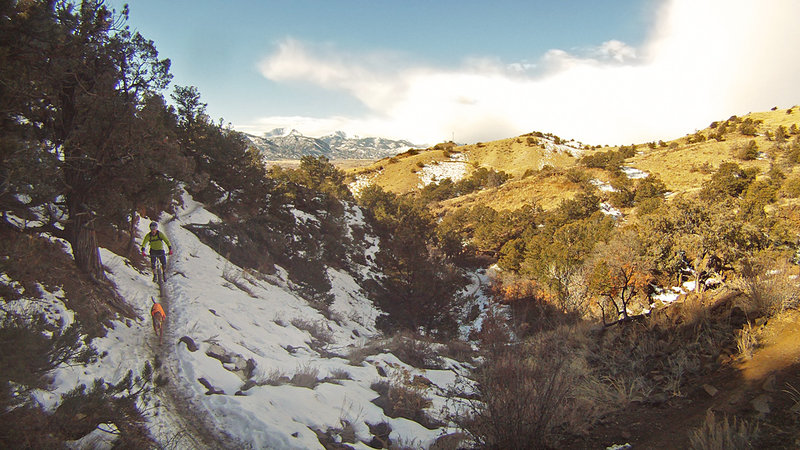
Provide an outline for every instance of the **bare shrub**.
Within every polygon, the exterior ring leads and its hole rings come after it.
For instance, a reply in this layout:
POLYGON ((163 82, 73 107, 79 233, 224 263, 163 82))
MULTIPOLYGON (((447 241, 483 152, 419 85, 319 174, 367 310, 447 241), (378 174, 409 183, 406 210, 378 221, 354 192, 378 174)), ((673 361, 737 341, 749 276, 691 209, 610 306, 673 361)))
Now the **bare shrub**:
POLYGON ((329 343, 333 342, 333 333, 328 327, 324 320, 313 321, 301 318, 293 318, 290 323, 297 328, 308 332, 314 339, 323 343, 329 343))
POLYGON ((431 429, 436 428, 439 424, 429 417, 425 410, 433 404, 427 394, 431 384, 424 377, 416 376, 406 369, 396 369, 391 376, 391 381, 382 381, 374 384, 370 387, 381 395, 374 402, 382 407, 386 415, 392 418, 402 417, 419 423, 431 429))
POLYGON ((592 377, 586 361, 586 350, 591 339, 589 327, 564 325, 537 333, 520 344, 507 343, 500 347, 496 341, 482 343, 496 349, 492 352, 486 352, 484 362, 475 372, 474 381, 462 381, 452 390, 446 414, 448 420, 469 436, 474 445, 481 448, 541 448, 553 445, 558 440, 560 430, 586 430, 594 420, 598 409, 594 398, 588 394, 589 389, 582 389, 592 377))
POLYGON ((401 331, 392 338, 388 345, 390 351, 405 363, 415 367, 421 368, 432 369, 441 368, 442 364, 442 359, 436 352, 434 343, 422 337, 406 331, 401 331))
POLYGON ((800 302, 800 291, 798 291, 797 281, 792 277, 790 269, 786 263, 777 263, 764 256, 744 260, 740 269, 741 277, 736 280, 736 285, 745 295, 748 300, 746 304, 740 305, 750 315, 757 317, 765 316, 770 317, 788 309, 797 307, 800 302))
POLYGON ((253 291, 246 283, 251 279, 243 271, 230 264, 227 264, 223 269, 222 277, 227 281, 253 298, 258 298, 253 291))
POLYGON ((754 331, 748 322, 742 329, 736 331, 736 342, 738 354, 744 359, 748 359, 752 358, 753 352, 757 345, 758 341, 754 331))
POLYGON ((343 369, 335 369, 330 372, 330 376, 329 377, 330 379, 339 380, 352 380, 352 377, 349 372, 343 369))
POLYGON ((457 361, 466 362, 472 361, 473 357, 477 354, 473 348, 471 343, 458 339, 449 340, 445 345, 445 355, 448 357, 457 361))
POLYGON ((553 444, 554 428, 563 423, 569 414, 569 401, 570 387, 574 381, 562 362, 555 360, 524 358, 513 352, 507 352, 479 369, 476 375, 475 398, 460 400, 449 420, 470 436, 471 440, 480 448, 542 448, 553 444))
POLYGON ((309 364, 298 367, 297 371, 291 379, 291 385, 313 389, 319 382, 319 369, 309 364))
POLYGON ((424 425, 430 425, 430 420, 424 410, 432 405, 431 400, 426 394, 430 386, 419 377, 413 376, 408 370, 400 370, 395 373, 388 393, 388 397, 390 408, 389 417, 404 417, 415 421, 424 425))
POLYGON ((718 420, 713 412, 709 409, 703 424, 698 428, 690 432, 690 444, 692 449, 701 450, 727 450, 748 449, 753 448, 752 442, 757 435, 758 431, 757 425, 753 425, 746 421, 735 418, 732 421, 725 415, 722 420, 718 420))

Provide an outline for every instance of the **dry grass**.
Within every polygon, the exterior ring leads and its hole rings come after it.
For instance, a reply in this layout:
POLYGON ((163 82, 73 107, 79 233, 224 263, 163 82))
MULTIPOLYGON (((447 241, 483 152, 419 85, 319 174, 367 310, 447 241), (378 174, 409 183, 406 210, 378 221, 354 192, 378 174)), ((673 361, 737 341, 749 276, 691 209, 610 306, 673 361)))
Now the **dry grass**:
POLYGON ((222 277, 227 281, 242 291, 248 294, 252 298, 257 298, 253 290, 248 285, 248 283, 251 279, 249 273, 227 263, 223 269, 222 277))
POLYGON ((329 343, 333 342, 333 334, 325 321, 321 320, 313 321, 300 318, 295 318, 291 320, 291 324, 297 328, 306 331, 317 341, 321 343, 329 343))
MULTIPOLYGON (((588 178, 595 178, 608 182, 612 175, 602 170, 588 169, 576 166, 578 159, 565 153, 544 151, 539 138, 529 140, 527 136, 456 147, 451 151, 466 154, 471 165, 475 167, 485 167, 511 174, 513 178, 502 186, 473 193, 443 202, 437 209, 436 213, 446 213, 460 207, 486 205, 498 210, 513 210, 533 202, 547 210, 556 207, 561 201, 573 197, 580 189, 578 185, 565 176, 565 170, 573 167, 585 173, 588 178), (536 173, 546 165, 553 167, 554 171, 546 176, 522 176, 528 173, 536 173)), ((765 174, 771 165, 767 157, 745 162, 736 158, 736 151, 753 139, 764 153, 774 158, 778 143, 764 135, 765 131, 773 131, 782 125, 788 128, 793 124, 800 124, 800 108, 794 108, 792 114, 786 114, 786 109, 746 115, 741 119, 763 120, 758 136, 744 136, 731 127, 722 142, 711 138, 702 142, 691 143, 683 137, 652 148, 640 142, 637 155, 626 160, 625 164, 659 176, 670 191, 676 193, 697 191, 722 162, 732 161, 746 168, 755 167, 765 174)), ((372 181, 387 190, 398 193, 415 192, 418 183, 417 166, 446 160, 448 152, 432 148, 381 160, 368 167, 350 170, 350 174, 383 171, 372 181)), ((605 147, 591 150, 583 150, 584 154, 618 149, 618 147, 605 147)), ((709 127, 697 132, 707 137, 715 131, 709 127)))
POLYGON ((451 211, 458 208, 479 205, 485 205, 497 210, 516 210, 523 206, 535 204, 547 210, 556 208, 563 200, 571 199, 581 191, 580 186, 569 180, 561 171, 556 173, 511 180, 500 187, 482 190, 442 202, 439 209, 435 209, 434 212, 451 211))
MULTIPOLYGON (((652 149, 641 147, 645 151, 629 160, 629 165, 658 175, 671 192, 683 192, 697 190, 703 182, 710 178, 710 174, 724 161, 735 162, 745 168, 755 167, 765 174, 769 169, 770 163, 768 159, 759 159, 751 161, 740 161, 736 155, 737 149, 744 147, 753 139, 762 151, 772 152, 777 142, 768 140, 763 131, 773 130, 782 125, 788 128, 793 124, 800 124, 800 112, 795 108, 792 114, 787 114, 785 109, 773 111, 753 113, 741 117, 743 119, 764 120, 759 129, 759 136, 745 136, 736 131, 731 131, 725 135, 725 140, 720 142, 712 139, 699 143, 687 143, 685 137, 671 142, 678 145, 673 148, 669 147, 652 149)), ((699 131, 707 137, 711 132, 711 127, 699 131)))
POLYGON ((451 153, 462 153, 468 155, 468 177, 473 167, 485 167, 506 172, 517 178, 521 178, 524 173, 530 170, 537 171, 546 165, 557 167, 570 167, 576 164, 577 159, 567 154, 546 151, 540 146, 530 145, 526 139, 511 138, 492 142, 459 146, 447 152, 435 147, 380 160, 367 167, 347 170, 349 175, 361 173, 383 171, 372 181, 384 189, 397 193, 405 193, 417 190, 418 176, 411 174, 419 167, 449 160, 451 153))
POLYGON ((736 280, 735 285, 745 295, 746 300, 739 305, 744 309, 751 318, 764 316, 771 317, 789 309, 796 308, 800 303, 800 293, 794 267, 785 261, 777 265, 774 258, 759 257, 744 261, 740 277, 736 280))
POLYGON ((319 369, 309 364, 299 367, 291 379, 290 383, 295 386, 313 389, 320 382, 319 377, 319 369))
POLYGON ((791 384, 787 384, 787 388, 782 391, 791 399, 792 406, 788 409, 797 415, 800 415, 800 391, 791 384))
POLYGON ((731 421, 726 415, 720 421, 710 409, 701 427, 690 432, 690 438, 691 448, 697 450, 729 450, 748 449, 753 448, 752 442, 758 434, 758 427, 746 421, 735 418, 731 421))

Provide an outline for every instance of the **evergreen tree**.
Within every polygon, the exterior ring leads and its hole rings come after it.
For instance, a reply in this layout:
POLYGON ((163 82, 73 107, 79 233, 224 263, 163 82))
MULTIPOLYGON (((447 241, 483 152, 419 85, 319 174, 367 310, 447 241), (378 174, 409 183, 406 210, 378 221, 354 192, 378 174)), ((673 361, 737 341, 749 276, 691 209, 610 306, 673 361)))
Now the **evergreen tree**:
MULTIPOLYGON (((120 205, 116 200, 127 196, 119 192, 119 180, 130 180, 132 168, 143 169, 138 163, 155 153, 169 159, 171 148, 163 145, 165 136, 151 136, 157 129, 149 128, 144 103, 170 81, 169 60, 159 59, 153 43, 123 27, 127 11, 118 16, 99 0, 88 0, 76 5, 68 1, 32 2, 3 2, 0 49, 3 60, 0 75, 4 106, 0 126, 5 136, 0 161, 6 195, 19 198, 18 194, 29 191, 24 208, 38 213, 48 231, 69 240, 77 266, 95 280, 104 279, 95 232, 99 224, 109 223, 133 209, 128 201, 120 205), (50 174, 41 187, 28 184, 32 174, 50 174), (42 207, 49 211, 43 218, 42 207)), ((147 169, 146 165, 140 182, 149 187, 149 179, 167 171, 147 169)), ((16 204, 4 196, 1 201, 5 211, 16 204)))

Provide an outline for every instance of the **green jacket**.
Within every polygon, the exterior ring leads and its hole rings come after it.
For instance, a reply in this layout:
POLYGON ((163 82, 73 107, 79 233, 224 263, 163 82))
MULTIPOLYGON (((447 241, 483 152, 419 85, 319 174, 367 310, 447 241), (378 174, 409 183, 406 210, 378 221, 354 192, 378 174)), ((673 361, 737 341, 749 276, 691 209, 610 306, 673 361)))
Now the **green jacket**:
POLYGON ((171 248, 171 244, 164 233, 159 230, 155 236, 150 232, 145 235, 142 242, 141 247, 143 253, 147 244, 149 243, 151 251, 155 250, 157 251, 164 250, 164 244, 166 244, 167 248, 171 248))

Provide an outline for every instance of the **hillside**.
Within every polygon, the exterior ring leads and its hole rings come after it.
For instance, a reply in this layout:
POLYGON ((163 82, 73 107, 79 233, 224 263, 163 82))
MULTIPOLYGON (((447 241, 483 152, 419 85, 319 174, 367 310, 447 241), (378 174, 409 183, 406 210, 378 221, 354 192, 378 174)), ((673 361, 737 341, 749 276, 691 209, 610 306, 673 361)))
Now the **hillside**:
POLYGON ((5 212, 2 249, 3 331, 19 350, 39 345, 71 348, 64 360, 37 360, 32 373, 17 350, 4 357, 2 374, 10 414, 0 435, 3 442, 26 439, 34 446, 66 443, 80 447, 114 445, 199 447, 384 448, 392 445, 539 448, 604 448, 612 445, 698 447, 714 441, 757 443, 763 448, 791 448, 800 441, 796 327, 798 202, 790 181, 799 175, 791 125, 781 142, 779 125, 800 118, 783 110, 739 118, 725 126, 737 129, 759 116, 755 137, 732 130, 708 143, 720 124, 665 144, 591 149, 555 144, 555 138, 529 136, 464 147, 449 145, 408 151, 358 174, 390 182, 416 197, 369 190, 355 202, 343 184, 346 177, 323 158, 305 160, 293 169, 274 169, 258 176, 265 184, 238 188, 242 193, 263 189, 267 196, 218 196, 236 165, 208 174, 215 181, 181 193, 172 210, 155 216, 174 244, 167 283, 159 290, 149 279, 148 264, 125 249, 129 238, 140 240, 148 221, 138 216, 131 237, 109 225, 99 229, 100 254, 109 283, 96 285, 75 267, 71 244, 39 229, 47 217, 38 210, 5 212), (153 336, 148 316, 151 299, 159 299, 169 311, 163 344, 153 336), (461 179, 443 194, 472 189, 468 194, 439 199, 445 178, 461 179), (56 425, 76 431, 42 434, 36 430, 56 425), (32 271, 14 257, 24 248, 25 261, 40 261, 32 271), (719 174, 725 162, 735 162, 739 169, 719 174), (744 154, 751 140, 763 151, 744 154), (762 209, 747 209, 754 200, 765 203, 762 209), (96 337, 81 337, 70 330, 83 330, 96 337), (767 197, 751 186, 773 189, 767 197), (765 163, 781 169, 782 179, 765 163))
POLYGON ((294 166, 269 165, 248 136, 211 119, 197 87, 177 86, 168 94, 170 60, 160 59, 153 43, 125 26, 127 10, 116 14, 102 2, 6 2, 0 27, 0 64, 0 339, 0 448, 435 448, 547 449, 576 448, 800 448, 800 176, 800 112, 797 107, 722 119, 679 139, 604 148, 585 146, 542 132, 467 147, 444 142, 428 149, 409 149, 364 168, 340 171, 325 153, 333 144, 281 132, 293 152, 311 144, 315 157, 305 154, 294 166), (167 311, 165 334, 157 337, 149 311, 156 301, 167 311), (155 262, 168 255, 166 283, 150 281, 155 262))
MULTIPOLYGON (((451 154, 457 154, 464 161, 462 177, 466 177, 479 166, 505 172, 513 176, 506 184, 497 188, 484 190, 443 202, 440 207, 445 210, 474 205, 487 205, 496 209, 513 210, 532 202, 547 209, 555 208, 562 198, 571 198, 580 190, 575 182, 570 180, 569 169, 575 167, 581 157, 616 150, 621 147, 590 147, 572 142, 555 144, 552 136, 535 133, 491 142, 458 146, 443 143, 431 148, 416 150, 378 161, 371 166, 347 170, 353 180, 360 179, 362 185, 368 181, 396 193, 413 192, 425 184, 422 175, 427 167, 445 164, 451 160, 451 154), (542 171, 547 166, 554 168, 542 171)), ((800 107, 748 114, 733 121, 719 120, 718 124, 727 124, 727 130, 719 141, 713 137, 718 134, 723 125, 701 129, 682 138, 636 145, 636 155, 625 160, 625 166, 658 176, 672 193, 697 191, 721 163, 734 161, 746 168, 755 168, 764 173, 768 172, 776 141, 774 131, 784 126, 788 137, 791 125, 800 126, 800 107), (762 121, 761 129, 752 135, 744 135, 735 131, 742 121, 762 121), (754 140, 759 153, 752 159, 742 159, 739 154, 749 145, 754 140)), ((586 173, 589 178, 608 183, 615 176, 603 170, 591 170, 586 173)))

